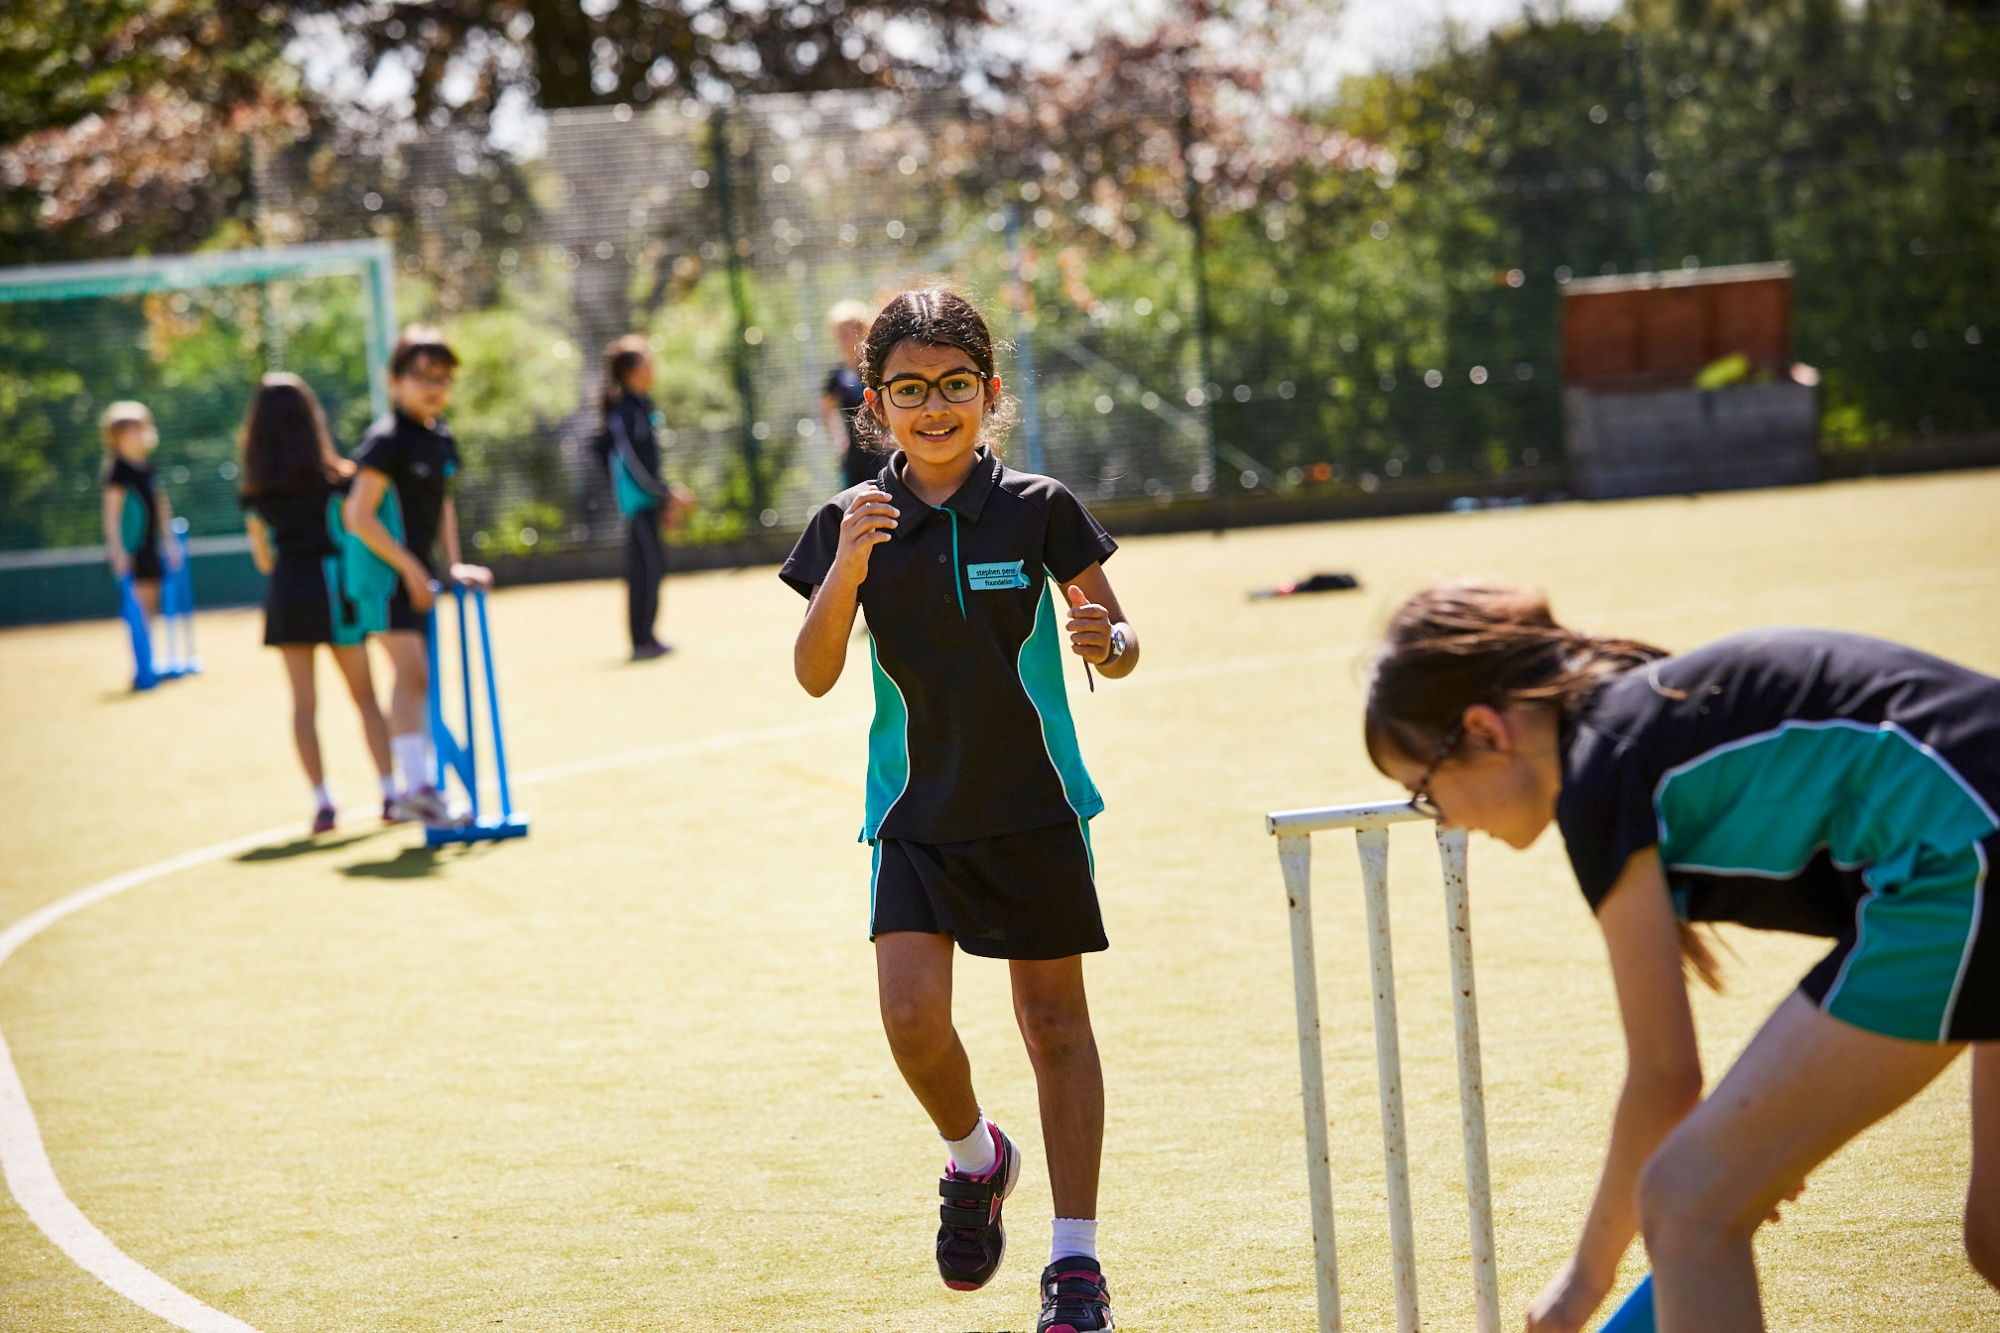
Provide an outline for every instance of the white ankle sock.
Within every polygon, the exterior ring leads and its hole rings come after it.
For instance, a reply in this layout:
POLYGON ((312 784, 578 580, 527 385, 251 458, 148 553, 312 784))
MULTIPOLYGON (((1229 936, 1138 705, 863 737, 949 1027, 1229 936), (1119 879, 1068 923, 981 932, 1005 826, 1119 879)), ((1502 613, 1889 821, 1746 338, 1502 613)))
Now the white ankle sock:
POLYGON ((313 791, 316 810, 327 809, 332 809, 336 806, 328 784, 321 783, 314 786, 313 791))
POLYGON ((390 745, 400 781, 400 792, 407 793, 430 786, 430 773, 426 761, 426 739, 422 733, 391 736, 390 745))
POLYGON ((1053 1224, 1050 1263, 1069 1257, 1097 1258, 1097 1219, 1055 1218, 1053 1224))
POLYGON ((955 1169, 966 1176, 981 1176, 992 1170, 997 1161, 998 1149, 989 1128, 989 1122, 982 1111, 970 1135, 958 1140, 946 1140, 955 1169))
POLYGON ((401 793, 393 772, 389 774, 378 775, 382 795, 385 800, 392 800, 401 793))

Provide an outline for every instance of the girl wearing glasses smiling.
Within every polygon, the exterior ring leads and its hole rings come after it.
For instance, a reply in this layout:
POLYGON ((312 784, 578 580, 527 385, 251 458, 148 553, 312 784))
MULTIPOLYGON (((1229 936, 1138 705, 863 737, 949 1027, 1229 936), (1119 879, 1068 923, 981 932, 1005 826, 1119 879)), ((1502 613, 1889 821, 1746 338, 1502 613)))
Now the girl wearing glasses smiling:
POLYGON ((1037 1333, 1091 1333, 1112 1328, 1108 1292, 1096 1254, 1096 1200, 1104 1111, 1101 1071, 1084 992, 1082 954, 1107 948, 1094 883, 1087 823, 1104 805, 1082 762, 1066 699, 1062 646, 1110 679, 1128 675, 1140 647, 1101 568, 1116 544, 1060 482, 1004 467, 991 447, 1008 416, 987 324, 961 296, 930 289, 897 296, 874 321, 861 351, 866 408, 857 419, 878 436, 888 458, 875 478, 837 494, 813 519, 780 573, 810 604, 795 646, 795 674, 809 694, 823 696, 840 677, 857 608, 868 622, 875 703, 862 839, 872 845, 871 922, 883 1022, 898 1069, 949 1147, 935 1259, 947 1287, 977 1290, 997 1272, 1006 1246, 1000 1209, 1021 1173, 1020 1149, 981 1110, 951 1012, 953 951, 1008 960, 1016 1018, 1036 1074, 1056 1220, 1037 1333), (1048 580, 1061 584, 1069 613, 1060 626, 1048 580))
POLYGON ((1751 1237, 1822 1160, 1918 1092, 1971 1044, 1973 1159, 1963 1233, 1969 1259, 1990 1284, 2000 1283, 2000 1012, 2000 922, 1988 923, 1987 869, 2000 850, 2000 681, 1896 644, 1844 633, 1794 629, 1754 630, 1684 654, 1565 629, 1539 595, 1503 586, 1457 584, 1421 592, 1397 612, 1372 670, 1364 729, 1371 759, 1433 816, 1525 849, 1553 821, 1605 937, 1630 1056, 1601 1178, 1576 1252, 1529 1307, 1529 1330, 1579 1330, 1601 1302, 1635 1231, 1646 1236, 1659 1328, 1670 1333, 1732 1333, 1763 1328, 1751 1237), (1690 923, 1721 921, 1830 938, 1834 947, 1776 1010, 1707 1099, 1683 969, 1717 985, 1716 964, 1690 923))

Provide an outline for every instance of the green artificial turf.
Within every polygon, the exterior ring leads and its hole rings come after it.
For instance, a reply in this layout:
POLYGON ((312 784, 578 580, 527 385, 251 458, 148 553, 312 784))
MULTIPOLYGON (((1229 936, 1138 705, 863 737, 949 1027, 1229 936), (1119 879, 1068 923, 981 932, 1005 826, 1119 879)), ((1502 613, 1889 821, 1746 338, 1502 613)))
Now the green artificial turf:
MULTIPOLYGON (((529 839, 429 855, 414 831, 373 827, 373 780, 331 667, 322 668, 321 732, 351 822, 310 846, 280 667, 249 610, 201 617, 205 675, 132 698, 114 622, 0 633, 0 924, 108 876, 253 831, 290 825, 267 849, 174 873, 65 920, 0 968, 0 1021, 68 1194, 128 1255, 264 1333, 316 1330, 1031 1330, 1049 1212, 1033 1089, 996 964, 962 958, 957 1013, 985 1103, 1029 1153, 1002 1275, 972 1296, 943 1291, 930 1261, 941 1146, 895 1074, 875 1018, 860 813, 868 688, 859 646, 834 694, 814 702, 791 681, 789 645, 803 605, 763 569, 673 579, 666 600, 671 659, 638 667, 622 661, 622 587, 599 583, 505 591, 492 604, 510 743, 529 839)), ((1101 1243, 1124 1330, 1304 1330, 1315 1327, 1286 918, 1266 810, 1394 794, 1363 758, 1356 724, 1363 661, 1393 601, 1433 578, 1481 572, 1543 585, 1571 623, 1686 647, 1759 623, 1815 624, 1879 633, 2000 673, 2000 473, 1133 540, 1107 568, 1146 645, 1136 676, 1071 693, 1087 758, 1110 804, 1094 835, 1111 950, 1087 965, 1109 1090, 1101 1243), (1251 603, 1247 591, 1322 569, 1358 573, 1360 592, 1251 603)), ((1471 875, 1504 1310, 1509 1324, 1569 1251, 1592 1185, 1623 1058, 1601 944, 1552 834, 1525 855, 1475 838, 1471 875)), ((1759 1247, 1773 1326, 1928 1330, 2000 1323, 2000 1303, 1962 1259, 1958 1221, 1968 1161, 1965 1062, 1833 1160, 1759 1247)), ((1395 930, 1423 1309, 1432 1328, 1472 1326, 1442 912, 1426 833, 1405 827, 1393 839, 1395 930)), ((1366 962, 1350 844, 1322 834, 1316 859, 1337 1211, 1350 1327, 1392 1322, 1366 962)), ((0 1198, 0 1325, 10 1330, 155 1330, 166 1327, 75 1268, 7 1198, 0 1198)), ((1711 1080, 1824 947, 1815 941, 1732 933, 1729 993, 1696 1000, 1711 1080)))

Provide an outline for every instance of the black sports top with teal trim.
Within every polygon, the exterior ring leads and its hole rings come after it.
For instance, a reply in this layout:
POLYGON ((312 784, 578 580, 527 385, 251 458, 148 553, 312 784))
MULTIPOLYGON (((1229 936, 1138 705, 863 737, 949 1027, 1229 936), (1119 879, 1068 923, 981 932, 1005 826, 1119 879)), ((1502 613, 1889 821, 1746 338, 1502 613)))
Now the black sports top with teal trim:
POLYGON ((404 543, 413 554, 435 568, 433 551, 450 482, 458 470, 459 458, 454 436, 441 419, 427 426, 398 409, 372 423, 357 447, 353 459, 357 466, 384 472, 396 490, 404 526, 404 543))
MULTIPOLYGON (((967 481, 939 508, 918 499, 903 479, 904 454, 894 454, 872 483, 886 489, 901 516, 889 540, 873 547, 859 600, 869 631, 876 710, 871 728, 863 840, 894 838, 927 843, 966 842, 1093 817, 1104 805, 1081 760, 1063 680, 1068 646, 1049 580, 1065 583, 1113 553, 1117 545, 1067 488, 1049 477, 1009 470, 981 446, 967 481)), ((827 577, 837 553, 841 520, 857 488, 849 488, 820 507, 779 573, 787 584, 806 596, 827 577)))
POLYGON ((1657 844, 1681 919, 1724 922, 1836 938, 1853 928, 1861 898, 1963 881, 1968 909, 1977 912, 1988 857, 2000 848, 2000 680, 1900 645, 1838 631, 1776 628, 1746 633, 1638 668, 1601 685, 1562 726, 1562 784, 1556 815, 1580 887, 1594 910, 1605 900, 1631 854, 1657 844))

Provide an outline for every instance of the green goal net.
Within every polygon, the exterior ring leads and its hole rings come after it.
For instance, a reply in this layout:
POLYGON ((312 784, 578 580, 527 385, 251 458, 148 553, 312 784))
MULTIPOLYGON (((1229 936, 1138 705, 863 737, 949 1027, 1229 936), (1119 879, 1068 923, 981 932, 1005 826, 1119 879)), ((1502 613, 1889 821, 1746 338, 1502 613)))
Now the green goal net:
POLYGON ((372 417, 386 410, 386 357, 393 335, 393 251, 383 240, 361 240, 129 260, 0 269, 0 622, 110 612, 116 594, 102 570, 100 500, 104 456, 96 422, 107 405, 122 399, 145 403, 159 428, 156 471, 186 529, 203 600, 240 600, 256 594, 237 499, 237 442, 245 411, 263 374, 281 369, 301 375, 321 398, 336 437, 350 447, 372 417))

